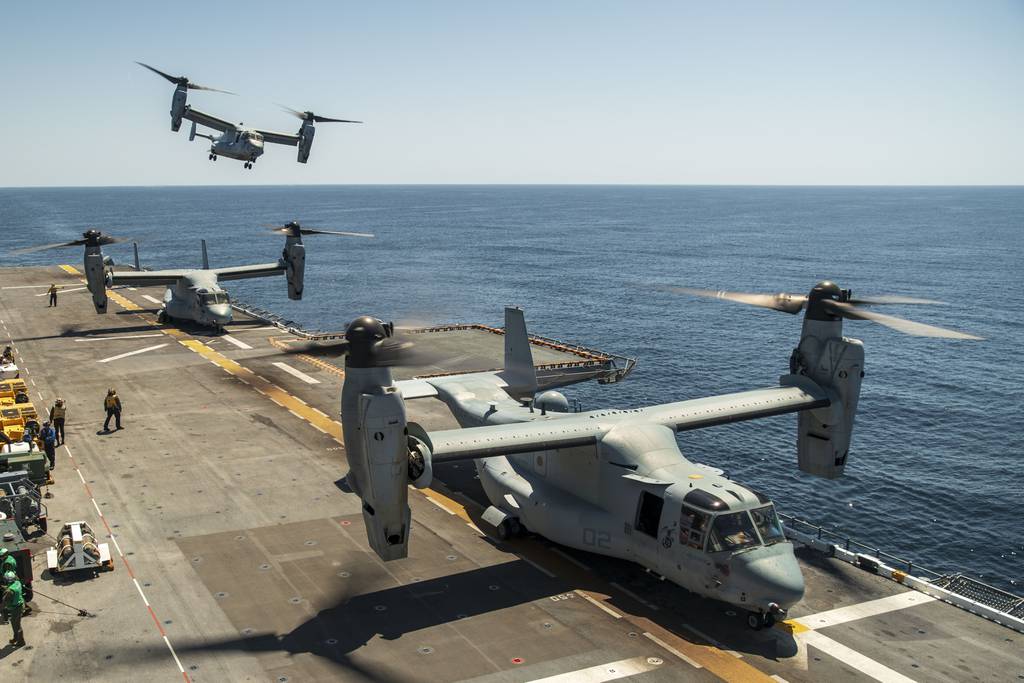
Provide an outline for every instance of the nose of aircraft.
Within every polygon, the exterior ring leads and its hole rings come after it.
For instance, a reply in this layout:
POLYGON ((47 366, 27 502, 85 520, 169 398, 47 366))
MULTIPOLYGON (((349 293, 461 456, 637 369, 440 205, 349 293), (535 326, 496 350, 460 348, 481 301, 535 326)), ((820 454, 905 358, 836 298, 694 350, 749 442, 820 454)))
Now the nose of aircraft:
POLYGON ((748 603, 761 608, 765 608, 773 602, 786 611, 802 599, 805 589, 803 577, 795 557, 789 544, 776 544, 776 545, 758 548, 733 558, 733 573, 737 581, 747 593, 748 603))
POLYGON ((209 306, 208 307, 208 313, 214 324, 220 325, 224 325, 232 320, 232 314, 230 304, 214 304, 209 306))

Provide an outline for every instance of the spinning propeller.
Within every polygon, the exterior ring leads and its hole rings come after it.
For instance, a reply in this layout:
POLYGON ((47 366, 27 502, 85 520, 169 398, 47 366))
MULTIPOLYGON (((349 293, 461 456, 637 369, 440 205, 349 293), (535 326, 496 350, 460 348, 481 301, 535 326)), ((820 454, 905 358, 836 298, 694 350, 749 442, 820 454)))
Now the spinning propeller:
POLYGON ((300 354, 317 356, 344 357, 346 366, 363 368, 404 366, 409 367, 419 367, 436 364, 441 360, 437 353, 429 353, 420 348, 390 322, 386 323, 370 316, 363 316, 353 321, 347 326, 344 340, 333 342, 308 342, 304 344, 295 344, 282 352, 286 354, 300 354))
POLYGON ((365 233, 327 230, 307 228, 303 228, 297 221, 291 221, 283 225, 265 225, 270 231, 293 236, 319 234, 325 234, 355 237, 373 238, 374 234, 365 233))
POLYGON ((178 86, 184 87, 190 90, 198 90, 218 92, 228 94, 235 95, 235 93, 211 87, 200 85, 192 82, 185 76, 175 77, 146 64, 139 62, 135 62, 140 65, 159 75, 170 82, 178 86))
POLYGON ((824 281, 815 286, 808 295, 798 295, 786 293, 767 294, 721 291, 670 286, 658 287, 661 291, 727 300, 771 309, 796 315, 807 306, 809 315, 813 312, 817 315, 825 315, 827 319, 841 318, 872 321, 909 335, 958 339, 981 340, 981 337, 957 331, 916 322, 867 310, 862 306, 885 305, 928 305, 944 303, 926 299, 888 295, 866 298, 853 297, 851 291, 841 289, 832 282, 824 281))
POLYGON ((123 242, 130 241, 130 238, 123 238, 106 235, 95 229, 88 229, 83 233, 83 239, 75 240, 69 242, 49 244, 36 246, 15 250, 10 253, 13 255, 19 255, 57 248, 80 246, 94 247, 123 242))
POLYGON ((316 115, 311 111, 301 112, 283 105, 279 105, 283 110, 304 121, 309 121, 317 123, 328 122, 355 123, 364 123, 361 121, 339 119, 316 115))

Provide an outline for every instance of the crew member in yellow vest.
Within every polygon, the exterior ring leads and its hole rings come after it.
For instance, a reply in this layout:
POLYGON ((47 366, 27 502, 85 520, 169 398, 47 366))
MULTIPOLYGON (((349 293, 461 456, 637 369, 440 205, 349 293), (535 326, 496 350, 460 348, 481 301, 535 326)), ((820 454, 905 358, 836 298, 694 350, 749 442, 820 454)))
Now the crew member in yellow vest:
POLYGON ((65 430, 66 406, 63 398, 57 398, 50 410, 49 416, 58 437, 57 445, 62 445, 65 441, 65 430))
POLYGON ((109 423, 112 417, 115 417, 116 430, 122 429, 121 420, 121 412, 122 408, 120 400, 114 388, 109 388, 104 401, 104 407, 106 411, 106 418, 103 429, 104 432, 110 432, 109 423))
POLYGON ((49 307, 57 307, 57 295, 58 289, 55 284, 51 284, 48 291, 49 297, 49 307))

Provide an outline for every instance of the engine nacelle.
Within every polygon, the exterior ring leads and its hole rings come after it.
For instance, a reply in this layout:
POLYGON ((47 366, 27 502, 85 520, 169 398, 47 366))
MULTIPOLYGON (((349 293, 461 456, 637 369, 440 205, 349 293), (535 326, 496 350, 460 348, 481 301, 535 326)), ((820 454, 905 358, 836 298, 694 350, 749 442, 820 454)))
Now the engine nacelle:
POLYGON ((84 266, 88 289, 91 293, 96 313, 105 314, 107 309, 106 280, 106 273, 105 260, 99 246, 87 246, 85 251, 84 266))
POLYGON ((349 486, 362 500, 363 516, 369 542, 373 550, 385 561, 404 558, 407 554, 411 515, 408 503, 409 451, 406 411, 400 392, 393 385, 388 368, 348 368, 342 394, 343 428, 350 471, 345 479, 349 486), (354 410, 357 418, 351 419, 354 410))
POLYGON ((301 300, 304 288, 305 247, 299 238, 289 236, 282 254, 282 258, 285 264, 289 298, 293 300, 301 300))
POLYGON ((799 469, 816 476, 832 479, 840 477, 843 473, 848 456, 863 374, 864 354, 862 341, 841 337, 841 321, 830 322, 807 320, 800 344, 793 354, 791 361, 791 373, 808 377, 827 391, 831 400, 831 406, 799 413, 797 446, 799 469))
POLYGON ((297 158, 298 163, 306 163, 310 154, 315 134, 315 128, 312 122, 308 121, 304 121, 300 129, 299 135, 297 158))
POLYGON ((187 100, 187 88, 180 85, 176 87, 173 95, 170 112, 171 120, 171 130, 175 132, 179 131, 186 106, 187 100))

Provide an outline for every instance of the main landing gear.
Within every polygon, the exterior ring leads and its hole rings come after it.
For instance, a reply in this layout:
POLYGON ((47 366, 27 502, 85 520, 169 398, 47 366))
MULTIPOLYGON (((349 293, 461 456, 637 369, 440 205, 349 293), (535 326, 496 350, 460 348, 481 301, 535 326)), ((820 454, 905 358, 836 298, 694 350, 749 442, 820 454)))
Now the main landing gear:
POLYGON ((217 155, 212 153, 211 153, 208 155, 208 159, 212 161, 216 161, 217 159, 217 155))
POLYGON ((255 159, 250 159, 249 161, 244 164, 244 168, 248 169, 252 169, 255 161, 255 159))

